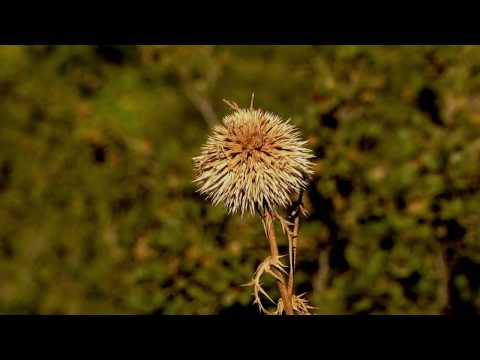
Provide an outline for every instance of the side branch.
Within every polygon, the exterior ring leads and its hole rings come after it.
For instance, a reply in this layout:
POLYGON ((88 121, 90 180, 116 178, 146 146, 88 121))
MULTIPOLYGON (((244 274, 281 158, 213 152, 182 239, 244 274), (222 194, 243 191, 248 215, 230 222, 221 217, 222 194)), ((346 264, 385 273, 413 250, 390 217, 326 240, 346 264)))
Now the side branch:
POLYGON ((289 242, 289 249, 290 269, 288 283, 288 293, 291 298, 293 294, 295 269, 296 263, 296 254, 298 238, 299 224, 300 214, 302 210, 303 191, 300 192, 298 200, 294 203, 290 214, 288 220, 289 224, 293 222, 293 229, 291 232, 287 230, 287 234, 289 242))

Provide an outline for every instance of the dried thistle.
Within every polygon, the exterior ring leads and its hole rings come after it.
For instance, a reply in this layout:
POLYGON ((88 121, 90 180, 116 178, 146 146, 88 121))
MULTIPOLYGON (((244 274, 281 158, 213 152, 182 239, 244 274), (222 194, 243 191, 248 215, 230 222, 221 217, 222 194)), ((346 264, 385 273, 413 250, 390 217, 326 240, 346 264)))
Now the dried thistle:
POLYGON ((303 147, 307 142, 301 140, 299 131, 287 121, 283 121, 279 116, 257 109, 241 109, 236 105, 229 104, 235 109, 233 113, 224 117, 222 125, 215 126, 212 133, 203 147, 200 156, 194 158, 196 177, 194 181, 200 185, 199 191, 215 204, 223 202, 229 213, 244 212, 249 211, 253 214, 257 211, 261 213, 274 212, 277 208, 291 206, 291 195, 304 190, 312 173, 311 150, 303 147))
POLYGON ((234 111, 223 118, 223 123, 214 127, 212 133, 203 147, 200 156, 193 158, 195 173, 194 182, 198 184, 200 193, 204 195, 215 204, 223 203, 229 213, 248 212, 261 215, 266 236, 269 241, 271 254, 258 267, 251 282, 245 285, 253 286, 255 303, 261 311, 267 314, 297 313, 308 314, 311 308, 303 297, 295 295, 293 289, 293 282, 299 219, 300 215, 307 216, 302 204, 302 195, 312 174, 313 163, 309 160, 314 157, 310 149, 303 147, 308 141, 303 141, 297 128, 278 116, 253 107, 253 94, 250 109, 241 109, 236 103, 225 101, 234 111), (260 299, 260 294, 275 303, 261 285, 261 277, 266 274, 271 275, 276 281, 281 297, 278 301, 276 311, 271 313, 264 307, 260 299), (288 236, 290 272, 286 273, 285 266, 279 259, 285 255, 279 256, 274 226, 274 220, 279 220, 283 231, 288 236), (280 216, 277 209, 294 206, 287 220, 280 216), (291 197, 298 193, 298 199, 293 205, 291 197), (284 278, 288 275, 288 282, 284 278))

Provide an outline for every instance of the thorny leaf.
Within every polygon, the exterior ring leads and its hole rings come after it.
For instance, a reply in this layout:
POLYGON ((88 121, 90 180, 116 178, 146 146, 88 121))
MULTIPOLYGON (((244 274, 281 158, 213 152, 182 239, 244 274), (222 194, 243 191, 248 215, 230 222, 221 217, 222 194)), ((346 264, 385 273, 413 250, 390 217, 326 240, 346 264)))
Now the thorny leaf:
POLYGON ((272 314, 266 310, 261 301, 260 297, 260 293, 262 294, 274 304, 276 303, 261 286, 261 278, 265 273, 269 274, 279 281, 283 283, 283 279, 274 271, 277 270, 282 273, 287 274, 285 268, 288 267, 279 260, 287 255, 280 256, 274 257, 269 256, 264 260, 260 264, 254 274, 254 278, 248 283, 242 286, 253 286, 254 290, 254 301, 253 303, 258 305, 260 311, 267 314, 272 314))
MULTIPOLYGON (((299 313, 299 315, 311 315, 309 309, 316 309, 316 307, 314 307, 308 304, 308 302, 304 297, 306 293, 304 293, 300 295, 293 295, 292 298, 292 306, 293 310, 299 313)), ((280 315, 284 312, 284 308, 282 299, 279 299, 276 311, 273 313, 276 315, 280 315)))

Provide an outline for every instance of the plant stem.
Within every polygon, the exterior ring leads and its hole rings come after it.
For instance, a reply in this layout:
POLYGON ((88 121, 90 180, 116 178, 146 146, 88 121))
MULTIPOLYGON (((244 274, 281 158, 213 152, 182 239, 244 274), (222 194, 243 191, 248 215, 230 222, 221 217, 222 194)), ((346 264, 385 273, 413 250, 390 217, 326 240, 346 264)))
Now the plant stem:
POLYGON ((293 294, 294 283, 294 279, 296 260, 296 252, 298 235, 299 223, 299 217, 297 213, 294 223, 293 234, 288 236, 289 242, 290 264, 290 268, 288 284, 288 292, 290 298, 293 294))
POLYGON ((287 232, 289 244, 289 251, 290 269, 288 283, 288 294, 291 299, 294 292, 294 278, 296 262, 296 255, 297 245, 299 226, 299 222, 301 209, 299 208, 302 206, 303 190, 300 194, 298 199, 294 206, 288 219, 289 222, 294 222, 293 233, 287 232))
MULTIPOLYGON (((272 258, 275 258, 279 256, 278 249, 275 232, 273 221, 273 216, 270 214, 268 212, 263 220, 265 224, 266 234, 269 241, 271 254, 272 258)), ((289 296, 287 288, 284 281, 277 280, 276 282, 281 296, 285 311, 287 315, 293 315, 291 296, 289 296)), ((276 273, 283 279, 283 275, 277 271, 276 273)))

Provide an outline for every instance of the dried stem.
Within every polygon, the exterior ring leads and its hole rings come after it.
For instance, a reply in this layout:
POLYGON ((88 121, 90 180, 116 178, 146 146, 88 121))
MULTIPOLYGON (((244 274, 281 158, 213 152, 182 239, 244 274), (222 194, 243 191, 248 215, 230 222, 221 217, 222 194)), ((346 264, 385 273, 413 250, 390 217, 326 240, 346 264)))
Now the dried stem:
POLYGON ((258 267, 251 282, 245 285, 254 287, 254 303, 258 305, 261 312, 272 315, 280 315, 285 312, 288 315, 292 315, 296 312, 303 315, 309 315, 312 308, 304 297, 305 293, 297 296, 294 291, 294 284, 295 262, 299 222, 300 215, 307 216, 306 212, 302 205, 302 193, 299 198, 293 206, 288 221, 276 212, 267 212, 262 215, 262 221, 266 236, 269 241, 271 256, 268 256, 258 267), (269 312, 263 305, 260 298, 260 293, 272 302, 274 302, 261 286, 261 278, 266 272, 275 278, 281 297, 277 303, 277 310, 273 313, 269 312), (279 259, 287 255, 279 256, 274 224, 274 220, 279 220, 282 227, 283 232, 287 235, 289 243, 289 258, 290 272, 285 271, 286 266, 279 259), (288 277, 288 283, 286 283, 284 275, 288 277))
POLYGON ((296 262, 296 253, 298 238, 299 224, 302 202, 303 195, 303 191, 299 194, 299 198, 295 204, 293 209, 290 215, 288 221, 291 223, 293 220, 293 232, 287 231, 287 234, 289 242, 289 251, 290 269, 288 283, 288 293, 290 298, 294 293, 294 278, 296 262))
MULTIPOLYGON (((269 241, 271 254, 272 258, 278 258, 278 249, 275 232, 273 221, 273 217, 271 213, 266 213, 262 220, 264 224, 266 235, 269 241)), ((287 315, 293 315, 292 300, 291 296, 289 296, 287 288, 282 274, 276 272, 278 276, 276 283, 280 293, 285 311, 287 315), (283 279, 278 281, 278 278, 283 279)))
POLYGON ((296 252, 298 235, 299 221, 299 217, 297 216, 294 223, 293 233, 289 237, 289 248, 290 268, 288 284, 288 292, 290 297, 292 296, 294 287, 294 279, 296 260, 296 252))

